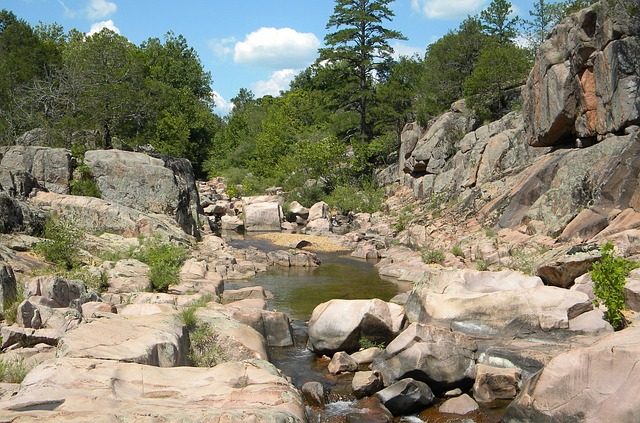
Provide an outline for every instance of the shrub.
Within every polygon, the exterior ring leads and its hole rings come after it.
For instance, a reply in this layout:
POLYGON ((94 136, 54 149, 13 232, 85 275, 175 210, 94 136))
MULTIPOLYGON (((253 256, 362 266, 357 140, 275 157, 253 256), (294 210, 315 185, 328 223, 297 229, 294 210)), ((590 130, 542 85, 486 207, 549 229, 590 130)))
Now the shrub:
POLYGON ((361 189, 356 189, 352 186, 338 186, 329 196, 326 201, 329 205, 338 209, 341 213, 346 214, 350 212, 358 213, 362 212, 373 213, 381 210, 384 199, 384 192, 381 188, 377 188, 373 182, 364 182, 361 189))
POLYGON ((224 353, 217 344, 218 335, 213 332, 210 326, 206 323, 196 322, 195 326, 189 331, 190 351, 188 356, 189 364, 195 367, 212 367, 224 360, 224 353))
POLYGON ((184 324, 188 331, 194 330, 197 325, 197 318, 196 313, 197 307, 193 306, 186 308, 182 310, 180 316, 184 324))
POLYGON ((484 271, 488 270, 489 266, 489 265, 485 260, 481 259, 480 259, 475 262, 475 266, 476 270, 480 271, 484 271))
POLYGON ((451 250, 451 252, 454 256, 462 258, 466 257, 460 245, 454 245, 451 250))
POLYGON ((70 191, 72 195, 87 196, 92 197, 101 198, 101 193, 97 185, 93 179, 93 176, 89 167, 85 164, 80 164, 76 169, 80 179, 75 179, 70 181, 70 191))
POLYGON ((79 243, 81 235, 79 230, 70 222, 66 220, 54 217, 47 221, 45 225, 43 237, 47 240, 37 243, 35 249, 38 253, 42 254, 47 261, 54 264, 58 267, 67 270, 77 267, 80 263, 77 258, 80 252, 79 243))
POLYGON ((134 255, 135 258, 147 264, 150 268, 149 275, 150 281, 154 291, 161 292, 166 292, 171 284, 177 284, 179 281, 179 274, 180 268, 186 257, 186 252, 184 247, 171 244, 167 242, 163 242, 158 236, 141 241, 141 250, 134 255))
POLYGON ((24 360, 21 358, 13 360, 11 359, 0 360, 0 381, 8 383, 21 383, 24 379, 29 371, 28 366, 25 365, 24 360))
POLYGON ((624 297, 624 286, 626 282, 626 278, 631 270, 638 267, 638 263, 630 261, 621 257, 614 257, 614 246, 611 242, 604 244, 601 248, 601 258, 598 262, 594 263, 592 270, 589 272, 594 282, 594 294, 598 300, 606 306, 607 310, 605 314, 605 319, 617 330, 623 329, 627 323, 625 318, 621 311, 625 308, 624 297))
POLYGON ((385 343, 381 341, 377 342, 366 337, 364 337, 359 339, 358 343, 361 349, 365 349, 372 348, 374 347, 383 349, 386 347, 385 343))
POLYGON ((426 250, 422 251, 422 258, 425 263, 430 264, 442 264, 445 259, 445 255, 443 251, 439 249, 434 250, 426 250))

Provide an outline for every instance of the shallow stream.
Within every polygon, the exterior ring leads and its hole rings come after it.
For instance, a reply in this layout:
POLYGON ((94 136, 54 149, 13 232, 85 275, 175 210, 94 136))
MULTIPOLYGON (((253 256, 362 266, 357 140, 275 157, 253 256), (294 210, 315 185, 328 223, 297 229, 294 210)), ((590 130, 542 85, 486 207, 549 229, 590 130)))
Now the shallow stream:
MULTIPOLYGON (((321 382, 329 395, 330 402, 321 414, 314 417, 313 422, 337 422, 346 421, 340 416, 359 411, 351 395, 351 383, 352 375, 330 375, 327 370, 328 361, 321 359, 306 348, 307 330, 307 322, 316 306, 331 299, 362 299, 377 298, 387 301, 397 294, 411 290, 411 283, 400 283, 394 279, 385 279, 380 277, 372 261, 365 261, 334 253, 316 253, 322 264, 316 268, 284 268, 272 267, 265 273, 258 274, 255 279, 244 281, 229 281, 225 283, 225 290, 260 285, 274 296, 268 300, 269 308, 286 313, 290 317, 294 333, 295 343, 294 347, 278 348, 270 348, 269 353, 271 362, 290 378, 299 389, 305 382, 314 381, 321 382)), ((437 408, 433 407, 428 413, 397 421, 418 422, 426 421, 433 422, 496 422, 501 419, 490 411, 494 407, 486 407, 482 413, 457 420, 450 420, 437 413, 437 408)), ((267 242, 248 238, 229 242, 233 247, 244 248, 250 245, 265 250, 277 248, 267 242)))

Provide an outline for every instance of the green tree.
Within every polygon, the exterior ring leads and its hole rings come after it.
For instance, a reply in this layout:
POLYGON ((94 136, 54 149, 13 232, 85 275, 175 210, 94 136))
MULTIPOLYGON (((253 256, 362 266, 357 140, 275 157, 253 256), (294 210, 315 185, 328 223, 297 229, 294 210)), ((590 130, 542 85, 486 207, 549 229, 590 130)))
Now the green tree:
POLYGON ((507 0, 492 0, 487 9, 483 10, 480 14, 483 30, 490 36, 502 43, 508 43, 517 36, 517 29, 519 21, 518 16, 511 18, 513 12, 511 3, 507 0))
POLYGON ((320 50, 321 60, 328 60, 332 62, 341 62, 346 65, 337 68, 343 71, 343 80, 346 84, 345 88, 350 93, 349 104, 343 105, 358 112, 360 120, 359 125, 360 136, 368 140, 371 135, 371 129, 367 117, 367 105, 372 98, 373 72, 380 69, 380 65, 390 58, 393 50, 388 41, 394 39, 406 39, 399 31, 387 29, 382 25, 383 21, 390 20, 395 16, 388 5, 394 0, 336 0, 334 12, 331 16, 327 25, 327 29, 336 28, 336 31, 326 35, 325 42, 328 47, 320 50))
POLYGON ((456 31, 450 31, 444 36, 428 47, 424 64, 424 70, 418 84, 418 95, 416 101, 417 117, 421 124, 426 125, 430 119, 448 109, 452 103, 464 97, 464 82, 471 74, 476 66, 480 52, 487 42, 487 36, 483 33, 481 21, 476 17, 468 17, 456 31))
POLYGON ((490 44, 481 51, 477 65, 470 76, 464 81, 464 93, 467 103, 475 112, 477 117, 482 120, 494 119, 510 108, 510 98, 519 98, 519 92, 518 88, 524 81, 531 67, 528 51, 509 43, 503 44, 495 42, 490 44))

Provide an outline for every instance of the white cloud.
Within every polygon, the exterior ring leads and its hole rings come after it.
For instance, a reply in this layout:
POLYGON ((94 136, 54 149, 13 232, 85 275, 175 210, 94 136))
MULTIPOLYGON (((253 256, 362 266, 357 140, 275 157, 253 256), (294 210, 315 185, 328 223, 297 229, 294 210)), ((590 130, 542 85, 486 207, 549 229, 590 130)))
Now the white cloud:
POLYGON ((107 17, 111 15, 117 11, 117 6, 115 3, 105 0, 91 0, 90 4, 86 9, 86 14, 88 18, 93 20, 98 19, 102 19, 107 17))
POLYGON ((214 55, 220 59, 224 59, 228 57, 233 51, 233 46, 237 41, 234 36, 229 38, 219 39, 214 39, 209 41, 209 48, 213 51, 214 55))
POLYGON ((488 2, 487 0, 412 0, 412 7, 414 11, 424 14, 428 18, 437 19, 462 18, 470 14, 476 13, 483 9, 488 2))
POLYGON ((267 81, 259 81, 254 84, 253 90, 257 98, 267 95, 278 96, 280 92, 288 89, 291 82, 299 71, 292 69, 282 69, 272 73, 270 79, 267 81))
POLYGON ((417 47, 411 46, 401 42, 397 42, 392 45, 394 52, 393 56, 396 60, 403 56, 407 57, 411 57, 417 54, 419 57, 423 57, 426 51, 426 47, 417 47))
POLYGON ((90 36, 96 33, 101 31, 102 29, 106 28, 118 34, 120 34, 120 30, 115 25, 113 21, 114 20, 106 20, 108 21, 103 21, 94 23, 92 24, 88 33, 87 32, 87 36, 90 36))
POLYGON ((290 28, 271 28, 264 27, 247 35, 243 41, 236 43, 234 50, 234 61, 239 64, 254 65, 280 69, 304 68, 315 60, 317 51, 321 44, 318 38, 313 33, 302 33, 290 28))
POLYGON ((214 100, 214 110, 217 111, 219 115, 224 116, 230 113, 234 106, 232 102, 228 101, 221 96, 217 91, 212 91, 212 95, 214 100))

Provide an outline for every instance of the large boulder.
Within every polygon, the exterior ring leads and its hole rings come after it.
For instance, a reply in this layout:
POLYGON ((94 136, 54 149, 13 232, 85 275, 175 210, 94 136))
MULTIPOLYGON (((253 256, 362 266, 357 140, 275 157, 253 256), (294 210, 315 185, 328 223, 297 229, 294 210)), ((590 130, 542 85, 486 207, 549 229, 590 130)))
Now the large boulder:
POLYGON ((69 194, 69 182, 72 177, 72 157, 69 150, 57 148, 18 146, 12 146, 0 150, 0 184, 5 191, 13 192, 15 196, 28 197, 34 188, 42 188, 48 191, 63 194, 69 194), (30 180, 34 183, 20 184, 20 180, 30 180))
POLYGON ((80 326, 75 330, 64 335, 60 341, 57 356, 62 357, 88 358, 131 362, 163 367, 186 365, 188 348, 187 333, 174 308, 167 305, 165 313, 139 316, 121 316, 115 315, 109 318, 101 318, 80 326))
POLYGON ((249 232, 272 231, 280 232, 283 218, 282 208, 278 202, 243 202, 243 215, 245 230, 249 232))
POLYGON ((637 3, 633 0, 614 1, 604 1, 571 15, 554 28, 548 38, 540 47, 537 60, 523 92, 523 107, 527 136, 532 146, 547 146, 561 144, 579 138, 593 138, 606 133, 617 133, 640 119, 640 95, 636 89, 640 81, 640 19, 637 12, 637 3))
POLYGON ((91 233, 108 232, 122 235, 126 237, 136 237, 140 235, 150 237, 157 234, 164 239, 179 241, 185 243, 192 243, 194 239, 177 226, 174 220, 164 215, 158 214, 146 214, 137 210, 108 201, 92 197, 61 195, 53 193, 39 192, 31 201, 46 211, 58 214, 73 222, 77 228, 91 233))
POLYGON ((505 337, 527 337, 534 333, 538 336, 546 336, 560 330, 568 330, 570 320, 592 309, 593 305, 587 294, 555 287, 544 286, 539 278, 525 276, 513 271, 491 272, 481 272, 469 270, 456 270, 452 269, 432 276, 411 293, 405 305, 407 317, 410 321, 445 326, 476 336, 505 337))
POLYGON ((477 343, 461 333, 438 327, 413 323, 386 347, 385 351, 373 361, 371 368, 382 373, 385 384, 388 385, 407 377, 411 377, 426 383, 433 389, 441 393, 460 384, 470 386, 474 376, 477 343))
POLYGON ((200 205, 192 167, 188 160, 166 156, 152 157, 145 154, 115 150, 92 150, 85 153, 85 163, 90 168, 103 199, 146 213, 163 214, 172 217, 187 234, 199 237, 199 215, 203 214, 200 205))
POLYGON ((559 355, 554 358, 539 372, 525 382, 520 393, 507 409, 504 418, 504 422, 640 422, 640 367, 637 360, 640 355, 640 328, 632 327, 608 336, 587 347, 574 349, 559 355))
POLYGON ((221 364, 211 368, 195 368, 187 367, 163 368, 106 360, 71 358, 59 358, 41 364, 31 371, 24 380, 17 394, 0 401, 0 414, 3 420, 16 421, 41 421, 55 422, 82 421, 86 422, 145 421, 236 422, 240 421, 301 423, 306 421, 304 407, 300 393, 285 379, 275 367, 266 361, 254 360, 221 364))
POLYGON ((26 203, 10 196, 8 193, 0 191, 0 233, 9 233, 26 232, 29 234, 37 234, 41 233, 45 225, 46 217, 42 211, 35 209, 26 203))
POLYGON ((375 394, 380 401, 394 416, 403 415, 408 415, 421 410, 427 407, 433 403, 434 397, 433 393, 427 384, 410 378, 406 378, 399 381, 375 394))
POLYGON ((377 299, 365 300, 344 300, 334 299, 316 306, 308 323, 308 339, 307 348, 319 354, 331 354, 338 351, 355 352, 359 347, 359 339, 366 338, 374 342, 389 342, 399 333, 404 322, 404 311, 402 306, 377 299))

